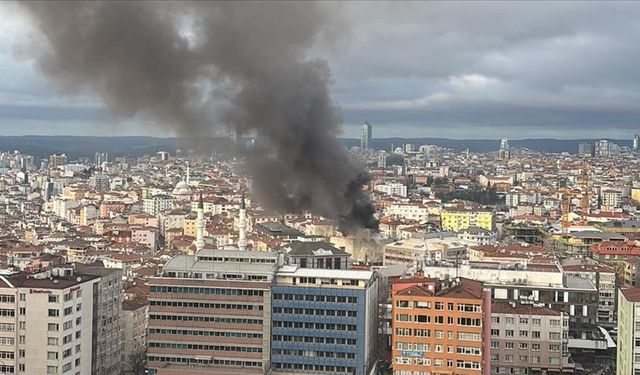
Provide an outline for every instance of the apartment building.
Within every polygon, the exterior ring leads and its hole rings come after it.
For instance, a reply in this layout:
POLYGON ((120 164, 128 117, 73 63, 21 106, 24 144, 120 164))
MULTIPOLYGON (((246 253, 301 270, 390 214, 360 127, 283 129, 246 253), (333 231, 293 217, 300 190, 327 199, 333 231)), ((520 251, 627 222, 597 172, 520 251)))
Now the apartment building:
POLYGON ((582 259, 568 258, 562 261, 562 266, 565 274, 589 279, 595 285, 598 290, 598 299, 597 322, 599 325, 611 328, 615 326, 616 322, 616 303, 617 279, 615 270, 611 267, 588 259, 582 259))
POLYGON ((351 270, 300 268, 296 265, 289 265, 281 268, 277 273, 273 288, 272 363, 274 373, 291 375, 298 374, 348 374, 361 375, 368 374, 376 361, 375 353, 377 336, 378 296, 378 280, 375 272, 363 270, 351 270))
POLYGON ((394 375, 425 375, 429 374, 488 375, 490 368, 489 330, 491 325, 491 297, 489 291, 485 291, 480 282, 464 278, 447 281, 430 278, 417 277, 397 280, 392 284, 392 349, 391 358, 394 375))
POLYGON ((441 227, 443 231, 452 231, 458 233, 470 227, 476 227, 484 229, 492 232, 494 224, 492 211, 480 210, 452 209, 446 209, 441 211, 441 227))
POLYGON ((563 312, 569 316, 569 347, 578 350, 608 350, 606 338, 597 327, 599 293, 597 288, 590 279, 565 274, 560 266, 556 264, 501 264, 493 262, 467 262, 456 267, 452 262, 436 262, 430 261, 423 268, 423 272, 436 278, 450 279, 456 276, 469 278, 483 282, 485 287, 491 290, 492 299, 500 301, 516 301, 526 300, 542 304, 558 312, 563 312))
POLYGON ((618 290, 618 326, 616 375, 636 375, 640 374, 640 345, 636 345, 640 339, 640 288, 627 288, 618 290))
POLYGON ((70 267, 53 269, 39 274, 27 275, 22 273, 8 274, 0 277, 0 373, 13 374, 68 374, 79 375, 92 374, 92 326, 94 290, 100 279, 96 276, 77 273, 70 267))
POLYGON ((177 255, 164 266, 161 276, 150 278, 149 311, 149 325, 147 363, 151 375, 256 374, 265 374, 270 371, 271 335, 271 288, 276 269, 282 261, 282 255, 277 253, 230 250, 214 250, 204 249, 193 255, 177 255))
POLYGON ((106 268, 100 262, 90 264, 77 264, 76 269, 83 273, 99 277, 99 281, 94 286, 92 327, 93 325, 92 350, 92 375, 121 375, 121 365, 122 319, 122 307, 123 293, 122 282, 123 270, 116 268, 106 268))
POLYGON ((566 314, 542 306, 538 304, 501 301, 492 303, 491 314, 491 374, 528 374, 532 375, 541 374, 560 374, 566 371, 573 372, 574 364, 569 361, 569 354, 567 346, 569 320, 566 314))
POLYGON ((122 305, 123 337, 121 348, 121 357, 122 369, 124 374, 137 374, 133 371, 143 362, 143 356, 146 349, 147 341, 148 309, 148 302, 136 299, 123 301, 122 305))

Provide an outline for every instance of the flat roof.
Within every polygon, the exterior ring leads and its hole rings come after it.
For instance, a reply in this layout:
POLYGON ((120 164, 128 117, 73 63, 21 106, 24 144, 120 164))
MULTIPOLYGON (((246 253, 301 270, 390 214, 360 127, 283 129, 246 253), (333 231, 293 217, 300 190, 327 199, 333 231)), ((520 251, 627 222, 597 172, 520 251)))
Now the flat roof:
POLYGON ((302 268, 284 267, 275 274, 280 277, 307 277, 326 278, 345 279, 366 280, 370 280, 374 273, 373 271, 361 270, 346 270, 324 269, 302 268))
POLYGON ((273 274, 277 266, 276 263, 262 263, 242 262, 226 261, 222 262, 218 261, 201 260, 197 260, 191 255, 178 255, 173 258, 164 266, 163 270, 173 272, 187 272, 191 271, 206 272, 249 274, 273 274))

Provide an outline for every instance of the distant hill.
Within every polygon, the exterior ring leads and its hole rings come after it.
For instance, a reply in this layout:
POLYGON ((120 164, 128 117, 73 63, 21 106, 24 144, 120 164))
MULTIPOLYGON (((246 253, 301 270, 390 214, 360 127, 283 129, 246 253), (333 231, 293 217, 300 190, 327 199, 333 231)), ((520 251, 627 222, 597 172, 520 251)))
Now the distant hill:
MULTIPOLYGON (((62 136, 0 136, 0 151, 12 151, 17 150, 24 153, 33 155, 38 158, 45 158, 54 153, 65 153, 72 159, 83 157, 93 157, 96 152, 108 152, 112 157, 124 155, 138 156, 145 154, 153 154, 159 151, 165 151, 175 154, 176 149, 193 150, 201 154, 218 153, 229 153, 235 147, 229 138, 221 137, 206 137, 189 139, 185 138, 163 138, 138 136, 110 137, 62 136)), ((481 153, 499 150, 500 140, 478 139, 463 140, 440 138, 378 138, 372 140, 372 146, 379 150, 389 150, 393 147, 401 147, 406 144, 414 144, 416 147, 427 144, 450 148, 460 152, 468 148, 473 152, 481 153)), ((579 143, 597 141, 593 139, 560 140, 554 139, 525 139, 521 140, 509 140, 510 145, 514 147, 547 152, 562 152, 577 153, 579 143)), ((359 146, 359 139, 340 139, 341 143, 347 147, 359 146)), ((622 146, 631 146, 631 140, 618 140, 612 139, 611 141, 622 146)))

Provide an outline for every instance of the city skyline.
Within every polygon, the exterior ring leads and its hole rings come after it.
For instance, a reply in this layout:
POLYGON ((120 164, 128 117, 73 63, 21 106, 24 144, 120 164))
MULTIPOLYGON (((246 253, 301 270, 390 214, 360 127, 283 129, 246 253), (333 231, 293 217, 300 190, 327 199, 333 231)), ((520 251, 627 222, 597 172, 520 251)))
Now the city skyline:
MULTIPOLYGON (((308 55, 326 58, 332 71, 331 93, 334 101, 340 107, 344 124, 342 136, 357 138, 360 124, 365 120, 375 125, 377 137, 389 137, 394 135, 475 138, 478 133, 493 138, 572 138, 577 128, 585 138, 627 138, 637 130, 639 114, 635 106, 639 83, 632 67, 634 44, 639 32, 632 25, 640 9, 630 3, 557 3, 550 7, 540 4, 450 3, 411 4, 402 8, 377 3, 365 8, 356 4, 343 5, 344 21, 334 32, 340 34, 332 42, 316 43, 308 55), (371 51, 381 51, 368 59, 371 51)), ((116 132, 125 135, 149 135, 172 132, 159 131, 145 118, 124 119, 111 117, 91 91, 81 90, 79 95, 63 95, 34 68, 33 51, 41 47, 20 10, 13 3, 2 3, 0 12, 7 21, 0 28, 0 122, 6 134, 65 134, 104 135, 116 132)))

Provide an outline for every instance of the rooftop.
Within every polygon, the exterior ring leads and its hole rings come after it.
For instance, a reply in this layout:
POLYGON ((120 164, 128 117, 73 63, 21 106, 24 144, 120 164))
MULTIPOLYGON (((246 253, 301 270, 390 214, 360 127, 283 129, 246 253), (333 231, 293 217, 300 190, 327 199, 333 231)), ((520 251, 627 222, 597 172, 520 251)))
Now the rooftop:
POLYGON ((492 303, 491 312, 493 314, 503 314, 526 315, 561 316, 560 312, 550 309, 546 307, 538 306, 531 304, 525 304, 513 302, 505 301, 495 301, 492 303))
POLYGON ((627 300, 631 302, 640 302, 640 288, 636 287, 637 288, 628 288, 622 289, 620 290, 627 300))

